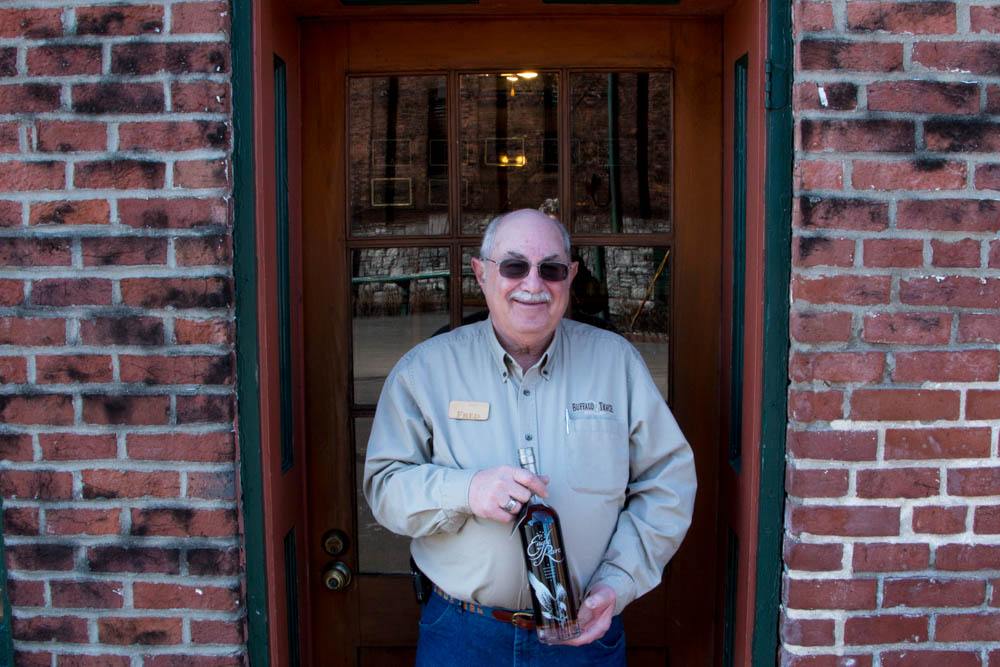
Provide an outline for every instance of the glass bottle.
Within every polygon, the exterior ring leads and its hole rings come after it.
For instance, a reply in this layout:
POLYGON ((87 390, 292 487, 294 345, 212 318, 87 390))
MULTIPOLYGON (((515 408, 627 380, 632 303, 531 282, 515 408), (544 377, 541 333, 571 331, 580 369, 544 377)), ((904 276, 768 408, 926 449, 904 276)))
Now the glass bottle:
MULTIPOLYGON (((534 494, 524 508, 520 526, 520 533, 534 612, 534 618, 539 640, 547 644, 555 644, 578 637, 581 631, 576 616, 577 609, 571 581, 557 512, 534 494)), ((526 447, 518 449, 520 466, 537 476, 534 447, 526 447)))

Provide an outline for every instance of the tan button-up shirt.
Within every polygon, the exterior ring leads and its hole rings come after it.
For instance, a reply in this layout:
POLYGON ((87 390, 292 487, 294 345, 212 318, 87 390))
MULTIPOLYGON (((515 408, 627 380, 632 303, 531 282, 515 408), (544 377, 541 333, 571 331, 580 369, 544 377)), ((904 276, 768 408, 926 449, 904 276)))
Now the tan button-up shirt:
POLYGON ((377 408, 364 471, 364 492, 378 522, 394 532, 413 537, 411 550, 417 564, 438 586, 454 597, 494 607, 525 609, 531 605, 520 541, 512 526, 473 516, 468 503, 469 484, 476 471, 500 465, 518 466, 517 448, 534 446, 539 473, 550 477, 548 503, 559 512, 571 578, 579 595, 601 581, 617 591, 617 612, 659 583, 664 566, 677 550, 690 524, 696 487, 693 454, 636 349, 619 335, 563 319, 547 351, 535 366, 523 372, 499 344, 489 319, 425 341, 404 355, 387 378, 377 408), (471 401, 489 403, 488 420, 449 419, 450 401, 471 401))

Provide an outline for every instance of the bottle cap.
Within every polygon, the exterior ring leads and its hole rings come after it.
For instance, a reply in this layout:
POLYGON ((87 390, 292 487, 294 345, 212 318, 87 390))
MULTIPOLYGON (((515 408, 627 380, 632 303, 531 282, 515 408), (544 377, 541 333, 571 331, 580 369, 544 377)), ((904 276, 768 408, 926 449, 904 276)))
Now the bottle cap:
POLYGON ((527 466, 529 465, 534 466, 535 462, 535 455, 533 447, 525 447, 523 448, 519 448, 518 452, 519 458, 519 462, 521 466, 527 466))

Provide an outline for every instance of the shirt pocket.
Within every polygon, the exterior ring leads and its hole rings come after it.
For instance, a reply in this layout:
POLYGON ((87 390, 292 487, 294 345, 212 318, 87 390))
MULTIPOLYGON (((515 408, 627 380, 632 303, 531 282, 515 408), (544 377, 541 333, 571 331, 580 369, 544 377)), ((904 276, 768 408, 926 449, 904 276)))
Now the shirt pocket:
POLYGON ((620 420, 606 417, 572 417, 568 419, 569 424, 568 447, 570 486, 579 492, 615 495, 623 492, 628 482, 629 467, 627 426, 620 420))

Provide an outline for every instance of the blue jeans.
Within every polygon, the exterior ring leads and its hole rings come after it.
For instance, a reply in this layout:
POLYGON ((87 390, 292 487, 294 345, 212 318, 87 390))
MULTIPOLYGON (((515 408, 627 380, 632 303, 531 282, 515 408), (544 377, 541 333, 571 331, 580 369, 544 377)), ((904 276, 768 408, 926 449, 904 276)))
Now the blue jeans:
POLYGON ((535 631, 522 629, 480 614, 463 610, 459 605, 448 602, 435 593, 423 608, 420 621, 416 663, 417 667, 589 667, 623 667, 626 663, 625 640, 621 616, 615 616, 609 629, 603 637, 588 645, 580 647, 546 645, 539 642, 535 631))

